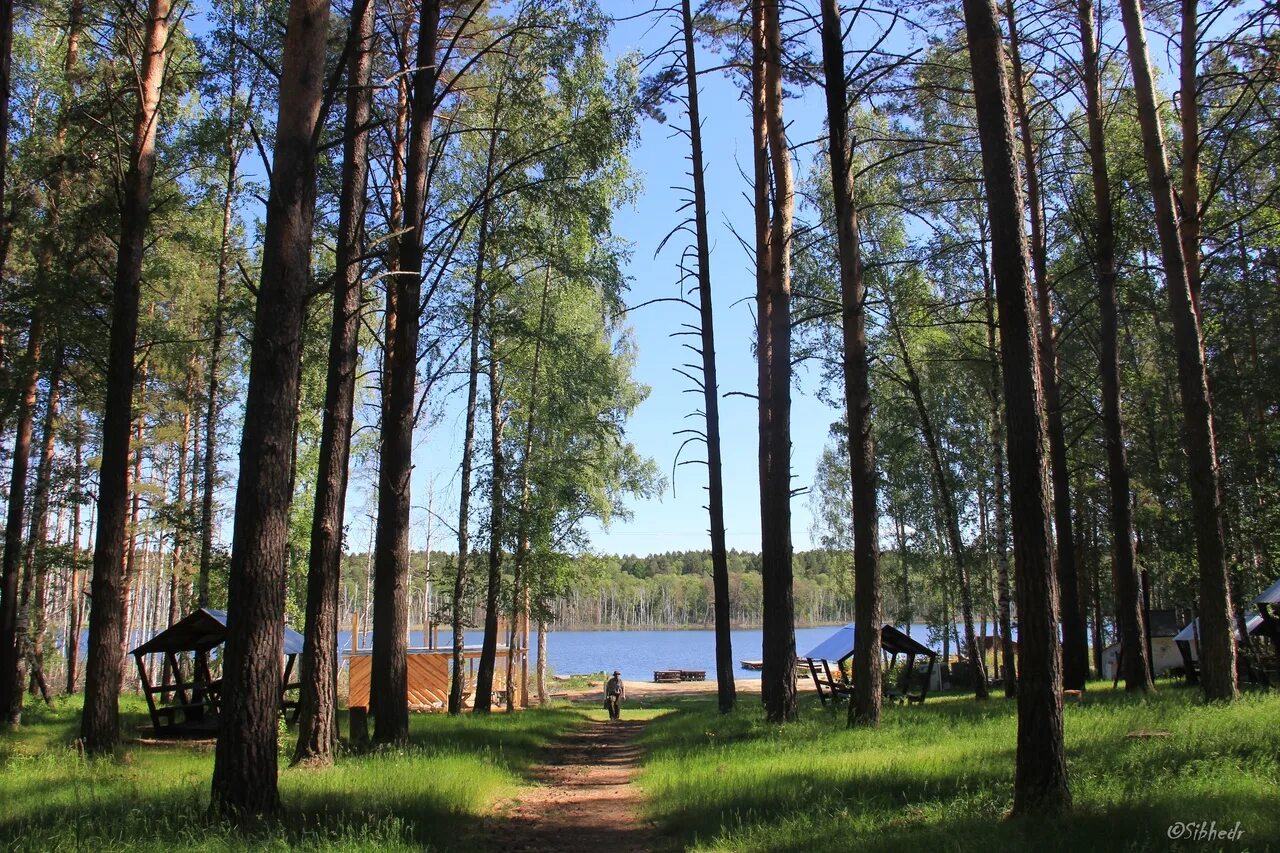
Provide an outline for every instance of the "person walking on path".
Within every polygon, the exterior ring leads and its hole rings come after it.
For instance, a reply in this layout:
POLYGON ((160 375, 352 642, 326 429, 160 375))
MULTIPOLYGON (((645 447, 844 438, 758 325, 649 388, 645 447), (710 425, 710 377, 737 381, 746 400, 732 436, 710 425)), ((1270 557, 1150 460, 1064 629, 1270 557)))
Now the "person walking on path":
POLYGON ((606 684, 605 691, 605 704, 611 720, 618 720, 620 716, 620 705, 625 693, 624 687, 619 671, 615 670, 606 684))

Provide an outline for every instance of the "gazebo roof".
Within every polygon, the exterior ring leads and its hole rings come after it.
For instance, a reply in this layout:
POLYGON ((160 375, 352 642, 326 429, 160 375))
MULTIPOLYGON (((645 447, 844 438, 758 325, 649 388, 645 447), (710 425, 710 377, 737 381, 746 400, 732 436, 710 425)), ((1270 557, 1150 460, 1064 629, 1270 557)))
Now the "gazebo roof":
MULTIPOLYGON (((146 654, 190 651, 205 652, 225 642, 227 616, 225 611, 201 607, 133 650, 130 654, 146 654)), ((304 639, 302 635, 286 626, 283 633, 283 651, 286 656, 302 654, 304 639)))
MULTIPOLYGON (((853 654, 854 646, 854 623, 849 623, 838 630, 807 653, 804 657, 815 660, 841 661, 853 654)), ((923 644, 891 625, 884 625, 881 630, 882 649, 891 653, 900 653, 936 656, 935 652, 923 644)))
POLYGON ((1272 585, 1257 598, 1255 603, 1260 604, 1280 605, 1280 579, 1277 579, 1272 585))
MULTIPOLYGON (((1198 624, 1198 617, 1185 626, 1174 638, 1174 642, 1190 642, 1195 639, 1199 629, 1198 624)), ((1246 626, 1249 634, 1256 634, 1263 622, 1261 615, 1255 614, 1246 620, 1246 626)), ((1240 639, 1238 625, 1233 624, 1233 634, 1238 641, 1240 639)))

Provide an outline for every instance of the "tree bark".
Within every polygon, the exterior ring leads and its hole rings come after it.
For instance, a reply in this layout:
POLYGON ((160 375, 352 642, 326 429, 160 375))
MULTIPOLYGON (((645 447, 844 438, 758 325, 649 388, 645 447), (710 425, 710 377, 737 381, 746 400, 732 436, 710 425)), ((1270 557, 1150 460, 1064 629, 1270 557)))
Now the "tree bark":
POLYGON ((461 475, 458 533, 458 556, 451 599, 451 610, 453 637, 452 672, 449 702, 449 714, 461 713, 465 679, 464 659, 465 627, 463 618, 464 598, 470 558, 470 508, 477 422, 480 365, 481 323, 485 297, 484 274, 492 201, 490 194, 497 143, 497 116, 501 88, 496 99, 493 126, 489 135, 486 168, 485 195, 481 202, 478 225, 476 262, 470 311, 468 381, 461 475))
POLYGON ((82 614, 80 600, 83 590, 80 567, 81 502, 84 490, 83 475, 83 422, 77 410, 74 448, 75 484, 75 494, 72 506, 71 535, 71 561, 68 596, 67 634, 66 645, 67 654, 66 693, 70 695, 76 692, 82 614))
POLYGON ((310 280, 310 259, 316 190, 316 141, 322 100, 329 5, 325 0, 291 0, 281 68, 278 119, 244 417, 231 559, 227 636, 224 657, 221 717, 234 724, 221 726, 215 754, 212 795, 214 811, 237 818, 273 812, 280 806, 277 787, 278 719, 281 695, 284 613, 292 474, 293 438, 296 426, 301 335, 310 280))
POLYGON ((1014 646, 1012 637, 1011 594, 1009 575, 1007 520, 1005 505, 1005 488, 1003 418, 1001 410, 1001 370, 992 276, 984 238, 982 245, 982 258, 987 340, 990 365, 989 397, 990 445, 993 475, 993 501, 994 531, 997 566, 997 616, 1000 628, 1001 644, 1001 671, 1005 696, 1011 698, 1016 695, 1017 681, 1014 646))
POLYGON ((907 374, 905 382, 917 411, 921 435, 928 451, 938 499, 937 504, 943 523, 960 593, 961 613, 965 631, 965 645, 974 684, 975 698, 984 699, 988 697, 984 656, 979 646, 974 628, 974 616, 972 588, 968 563, 965 558, 964 548, 959 525, 959 514, 948 472, 949 465, 944 464, 939 439, 923 396, 922 383, 912 361, 900 324, 890 307, 889 321, 898 342, 903 363, 907 374))
POLYGON ((1200 174, 1200 129, 1198 75, 1198 0, 1182 0, 1181 8, 1180 61, 1180 114, 1182 137, 1182 172, 1179 225, 1182 248, 1193 307, 1199 320, 1199 301, 1201 286, 1201 236, 1202 216, 1199 186, 1200 174))
POLYGON ((326 391, 312 525, 300 691, 298 740, 294 756, 294 764, 332 765, 337 741, 338 609, 344 522, 355 392, 362 281, 363 229, 368 173, 367 150, 371 97, 370 85, 375 18, 373 0, 358 0, 351 14, 341 190, 326 391))
POLYGON ((408 739, 406 651, 408 622, 407 602, 412 459, 423 256, 424 223, 431 136, 436 103, 436 57, 440 10, 438 0, 427 0, 422 4, 416 60, 412 77, 411 110, 405 178, 403 234, 399 246, 399 272, 391 286, 395 293, 395 337, 388 359, 387 378, 389 385, 384 412, 378 496, 378 518, 375 549, 374 631, 371 681, 375 718, 373 740, 375 744, 401 743, 408 739))
POLYGON ((718 706, 721 713, 730 713, 736 705, 736 690, 729 609, 729 587, 725 525, 717 368, 716 364, 707 208, 693 19, 690 0, 682 0, 682 16, 694 203, 694 217, 698 270, 699 318, 703 380, 702 384, 708 471, 708 503, 714 600, 715 646, 718 706))
POLYGON ((20 639, 25 632, 26 615, 21 607, 20 570, 22 565, 27 483, 44 334, 43 313, 37 305, 30 322, 24 372, 18 398, 17 418, 11 467, 11 483, 9 488, 2 569, 0 576, 0 709, 5 727, 15 727, 20 724, 23 706, 21 675, 23 646, 20 639))
POLYGON ((489 302, 489 344, 488 361, 491 452, 489 545, 484 628, 480 658, 477 666, 473 713, 488 713, 491 709, 498 634, 499 601, 502 579, 502 544, 504 528, 504 501, 505 465, 502 445, 505 417, 502 411, 502 399, 494 299, 491 294, 489 302))
POLYGON ((138 82, 138 101, 123 196, 107 377, 107 393, 102 425, 102 447, 89 628, 90 632, 81 734, 87 752, 110 752, 119 739, 118 700, 125 638, 123 556, 126 535, 125 519, 129 496, 129 463, 142 259, 150 210, 151 191, 156 159, 155 143, 167 53, 171 0, 149 0, 145 41, 138 82))
POLYGON ((762 528, 763 650, 762 697, 769 722, 782 722, 796 719, 794 610, 790 518, 790 382, 791 378, 790 263, 794 193, 790 157, 783 117, 782 54, 778 0, 755 0, 753 7, 753 47, 758 56, 753 65, 759 65, 761 105, 773 191, 765 298, 768 310, 762 314, 761 329, 766 333, 759 343, 759 357, 763 362, 762 375, 767 373, 767 385, 761 395, 763 475, 761 485, 762 528))
POLYGON ((1024 92, 1026 81, 1022 68, 1019 37, 1013 0, 1005 0, 1005 10, 1009 31, 1009 52, 1012 68, 1012 95, 1020 132, 1031 228, 1030 245, 1040 336, 1040 361, 1049 443, 1058 584, 1061 598, 1063 680, 1065 689, 1083 690, 1088 676, 1088 646, 1083 607, 1079 596, 1078 567, 1072 519, 1070 481, 1058 372, 1057 346, 1053 320, 1053 297, 1048 278, 1044 207, 1041 190, 1038 164, 1029 111, 1024 92))
POLYGON ((1018 736, 1015 764, 1013 816, 1050 815, 1068 810, 1071 802, 1063 740, 1061 660, 1057 631, 1055 578, 1048 518, 1050 497, 1046 481, 1044 451, 1046 439, 1030 277, 1027 262, 1022 191, 1017 169, 1009 90, 995 0, 964 0, 964 12, 983 162, 983 174, 992 239, 992 256, 999 315, 1004 384, 1019 629, 1018 736))
POLYGON ((1094 232, 1094 260, 1098 287, 1101 414, 1107 462, 1107 478, 1112 541, 1112 565, 1117 631, 1123 652, 1120 663, 1128 690, 1150 692, 1154 689, 1146 652, 1133 533, 1130 481, 1122 413, 1118 331, 1119 312, 1115 233, 1100 86, 1100 62, 1093 0, 1078 0, 1077 9, 1082 41, 1082 66, 1089 139, 1089 152, 1095 209, 1094 232))
POLYGON ((1182 245, 1153 82, 1140 0, 1122 0, 1121 6, 1143 140, 1144 159, 1151 188, 1173 328, 1183 419, 1183 434, 1200 580, 1201 683, 1207 700, 1234 700, 1238 695, 1236 680, 1236 650, 1232 632, 1233 616, 1223 526, 1223 512, 1212 405, 1198 313, 1182 245))
POLYGON ((47 567, 42 570, 38 563, 48 538, 48 512, 65 353, 62 347, 57 346, 50 369, 45 415, 42 430, 41 450, 33 492, 30 531, 25 550, 22 589, 20 606, 26 614, 26 631, 20 630, 16 646, 19 650, 17 660, 20 667, 26 664, 29 668, 29 691, 34 697, 38 692, 50 706, 52 699, 44 675, 44 646, 47 622, 46 609, 47 567))
POLYGON ((866 291, 861 258, 858 213, 855 201, 844 65, 843 31, 837 0, 822 0, 822 44, 828 128, 828 147, 834 200, 841 292, 844 388, 848 423, 852 505, 855 628, 854 645, 854 689, 849 711, 849 725, 878 725, 881 711, 881 603, 876 476, 865 309, 866 291))

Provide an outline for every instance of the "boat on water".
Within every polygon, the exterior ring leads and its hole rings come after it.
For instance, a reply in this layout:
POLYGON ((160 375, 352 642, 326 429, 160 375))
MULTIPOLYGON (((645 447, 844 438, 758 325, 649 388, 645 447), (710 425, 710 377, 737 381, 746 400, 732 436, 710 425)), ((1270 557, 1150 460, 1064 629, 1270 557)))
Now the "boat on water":
POLYGON ((763 668, 763 660, 740 660, 740 667, 745 670, 750 671, 761 671, 763 668))

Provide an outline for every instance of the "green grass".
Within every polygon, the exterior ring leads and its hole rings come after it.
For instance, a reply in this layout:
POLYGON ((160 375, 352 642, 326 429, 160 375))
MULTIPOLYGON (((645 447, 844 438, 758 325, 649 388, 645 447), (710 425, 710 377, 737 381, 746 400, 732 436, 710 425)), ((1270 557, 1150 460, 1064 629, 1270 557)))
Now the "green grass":
POLYGON ((771 851, 930 850, 1111 850, 1224 849, 1223 845, 1172 842, 1167 834, 1173 822, 1216 821, 1219 829, 1239 823, 1244 837, 1225 849, 1280 850, 1280 694, 1253 694, 1231 707, 1206 707, 1195 692, 1164 683, 1155 698, 1137 700, 1100 682, 1091 685, 1086 703, 1066 708, 1066 740, 1075 808, 1059 820, 1005 820, 1011 802, 1016 726, 1015 702, 998 697, 982 703, 960 696, 933 697, 924 707, 888 707, 879 731, 847 730, 843 710, 821 709, 814 696, 803 699, 801 722, 783 727, 766 726, 752 696, 735 715, 719 716, 709 698, 676 702, 676 712, 658 719, 645 731, 646 760, 641 779, 651 817, 674 844, 693 850, 771 851), (1169 731, 1170 737, 1143 739, 1125 737, 1132 730, 1169 731))
MULTIPOLYGON (((16 851, 75 850, 111 851, 120 850, 380 850, 465 849, 460 834, 497 799, 514 792, 547 743, 587 715, 571 709, 531 710, 517 714, 451 718, 440 715, 414 715, 411 719, 411 743, 405 749, 342 757, 336 767, 322 770, 286 768, 293 738, 287 738, 281 762, 280 787, 284 810, 281 818, 244 832, 207 817, 213 757, 210 749, 186 745, 127 744, 115 759, 87 760, 72 748, 79 720, 79 699, 71 698, 53 710, 31 707, 19 732, 0 736, 0 849, 16 851)), ((146 719, 141 702, 128 697, 121 701, 125 732, 133 732, 146 719)))

